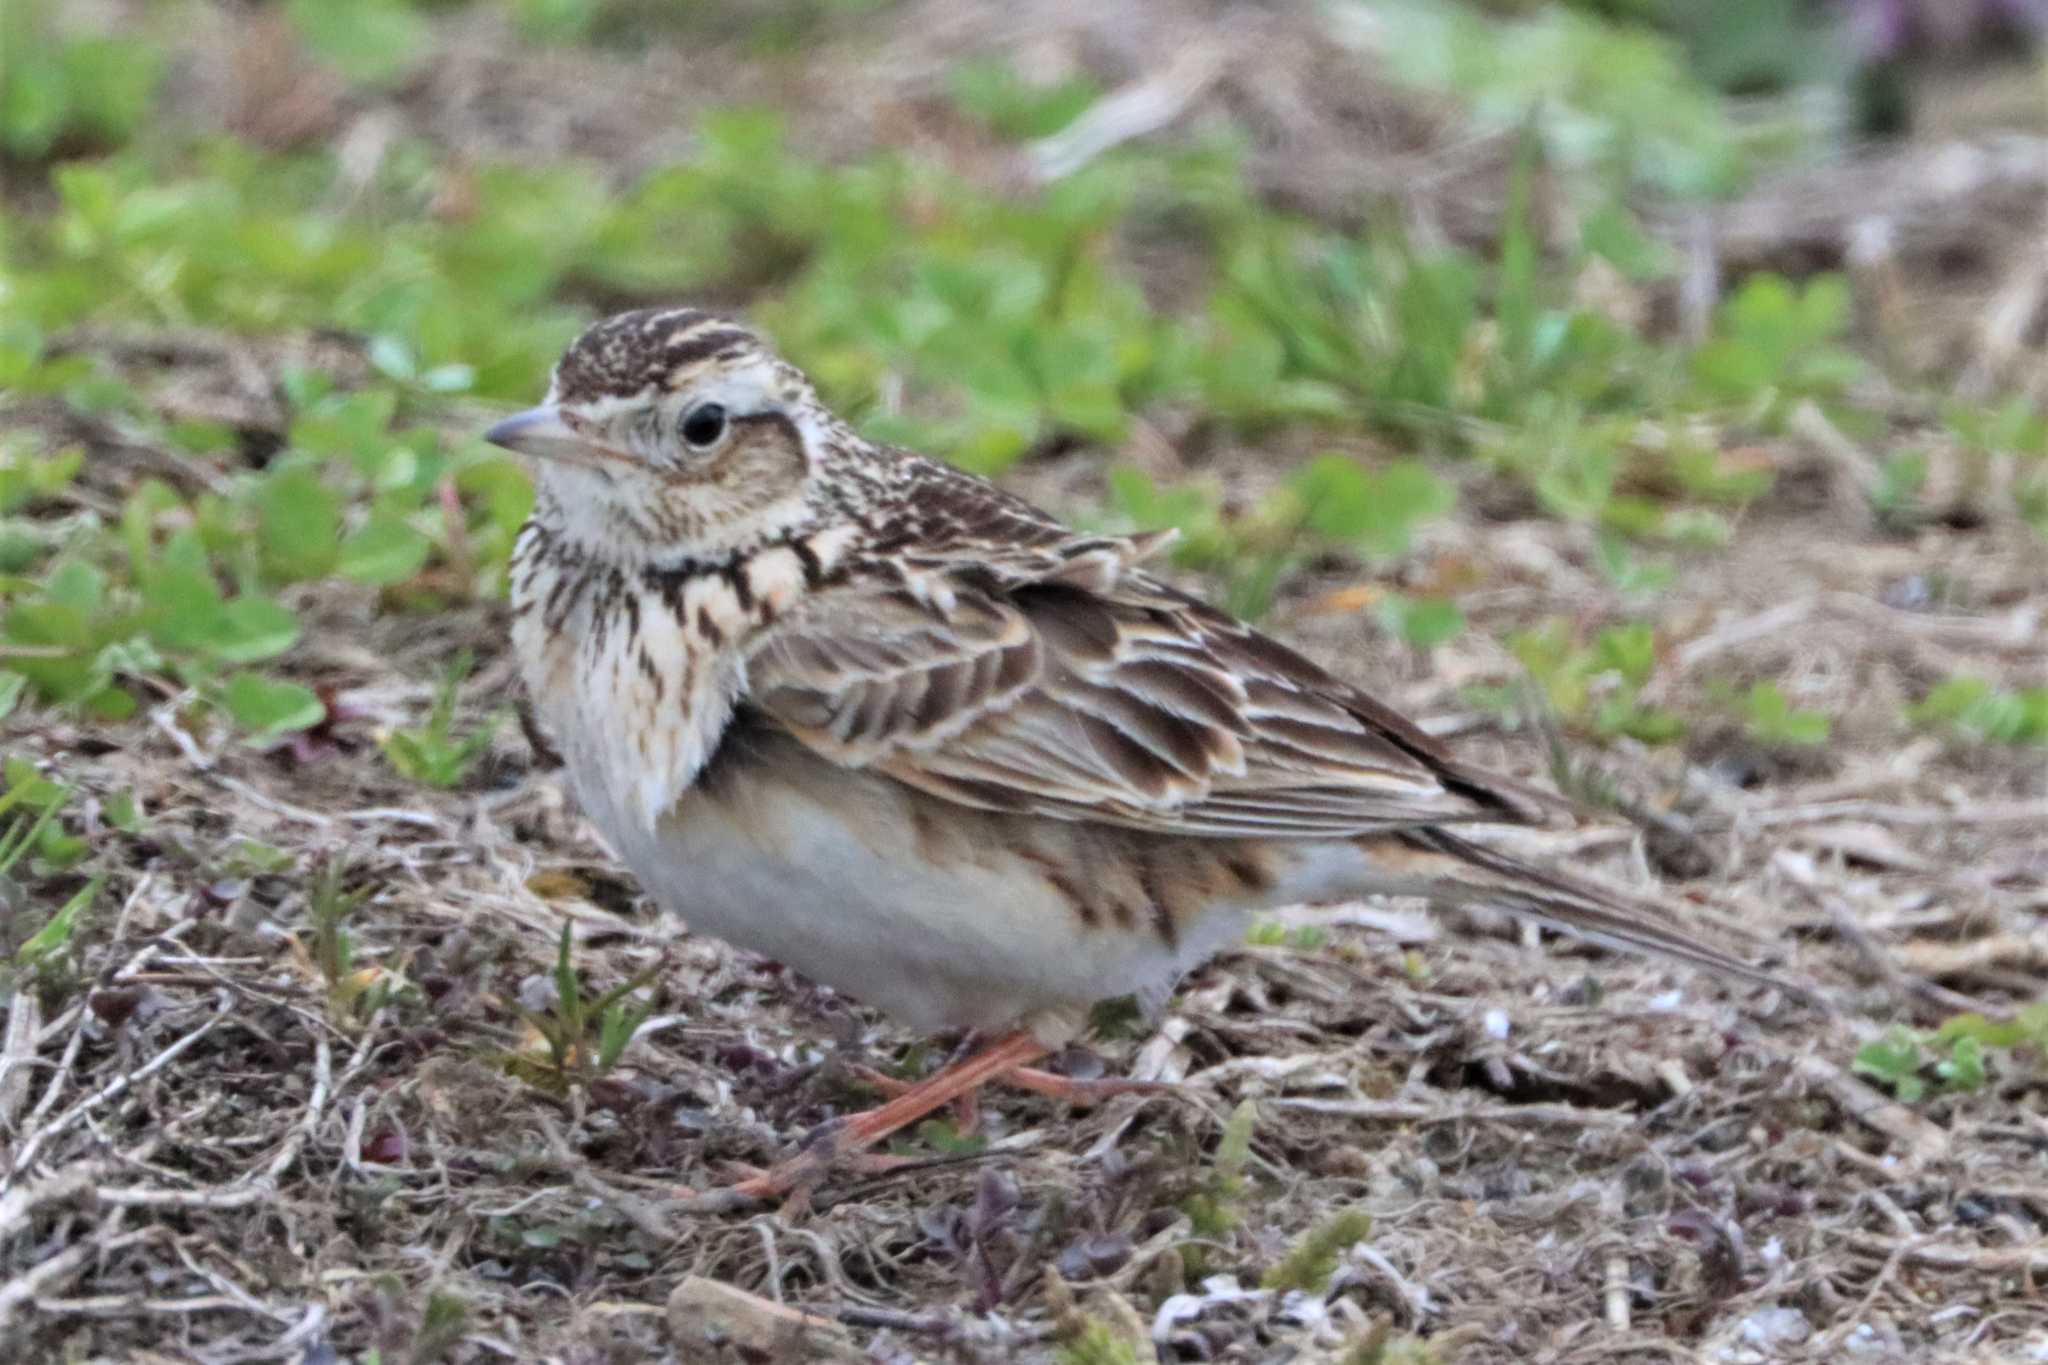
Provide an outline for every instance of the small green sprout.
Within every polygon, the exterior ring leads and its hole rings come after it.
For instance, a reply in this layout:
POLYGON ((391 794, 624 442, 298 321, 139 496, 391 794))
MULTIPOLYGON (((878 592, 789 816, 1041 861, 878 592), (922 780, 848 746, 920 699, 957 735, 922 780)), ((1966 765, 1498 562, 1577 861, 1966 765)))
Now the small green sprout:
POLYGON ((308 893, 308 913, 312 941, 307 953, 327 989, 329 1016, 339 1025, 372 1017, 390 997, 394 979, 379 967, 359 967, 348 922, 369 896, 369 888, 348 889, 349 865, 341 857, 330 857, 315 871, 308 893))
POLYGON ((658 970, 650 969, 593 998, 585 996, 573 963, 571 926, 565 921, 560 934, 554 977, 557 997, 548 1012, 519 1011, 547 1050, 545 1060, 517 1053, 506 1061, 509 1069, 552 1093, 563 1093, 574 1081, 600 1078, 612 1070, 653 1009, 650 1003, 634 998, 634 993, 652 983, 658 970))
POLYGON ((1347 1209, 1337 1213, 1307 1233, 1281 1262, 1272 1267, 1261 1280, 1264 1288, 1283 1292, 1293 1290, 1315 1295, 1324 1294, 1343 1252, 1370 1236, 1373 1220, 1361 1210, 1347 1209))
POLYGON ((381 741, 382 750, 395 769, 408 778, 443 790, 459 786, 478 759, 483 755, 505 718, 502 712, 492 716, 481 725, 458 735, 455 730, 457 692, 472 665, 471 655, 465 650, 455 659, 438 687, 426 725, 417 728, 395 731, 381 741))

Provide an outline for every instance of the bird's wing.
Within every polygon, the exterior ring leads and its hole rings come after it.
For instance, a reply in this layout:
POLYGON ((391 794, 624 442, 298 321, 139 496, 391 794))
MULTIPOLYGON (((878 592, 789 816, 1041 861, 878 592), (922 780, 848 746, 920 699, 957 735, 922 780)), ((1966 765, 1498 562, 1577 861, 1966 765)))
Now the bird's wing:
POLYGON ((1532 821, 1540 802, 1518 788, 1466 767, 1412 724, 1283 646, 1134 567, 1167 539, 1069 536, 994 554, 987 547, 876 560, 813 597, 761 635, 747 658, 747 703, 829 760, 878 772, 960 804, 1205 836, 1326 837, 1458 820, 1532 821))

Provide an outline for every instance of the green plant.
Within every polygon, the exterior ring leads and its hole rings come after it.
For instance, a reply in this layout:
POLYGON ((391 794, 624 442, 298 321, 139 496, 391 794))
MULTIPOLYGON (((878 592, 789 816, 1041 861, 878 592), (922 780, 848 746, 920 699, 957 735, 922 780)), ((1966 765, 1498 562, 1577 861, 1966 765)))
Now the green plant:
POLYGON ((1959 501, 1971 502, 1993 479, 1993 466, 2001 461, 2012 464, 2011 485, 2015 508, 2027 522, 2044 535, 2048 535, 2048 418, 2020 397, 1994 408, 1954 402, 1944 407, 1944 421, 1960 443, 1965 462, 1963 486, 1958 492, 1959 501))
POLYGON ((1044 137, 1058 131, 1080 115, 1100 94, 1095 82, 1083 76, 1072 76, 1044 86, 1026 81, 1008 61, 991 58, 960 63, 949 73, 948 84, 954 103, 1002 138, 1019 141, 1044 137))
POLYGON ((47 0, 11 0, 0 12, 0 152, 26 159, 114 147, 127 142, 143 122, 163 67, 162 57, 153 45, 132 39, 74 37, 62 34, 47 0))
POLYGON ((596 996, 586 998, 572 960, 572 928, 566 921, 561 930, 554 973, 555 999, 546 1013, 521 1009, 521 1015, 546 1049, 545 1059, 520 1052, 505 1059, 508 1070, 552 1093, 562 1093, 574 1082, 601 1078, 613 1069, 653 1007, 634 995, 653 981, 658 972, 651 969, 596 996))
POLYGON ((287 0, 285 11, 309 51, 350 80, 364 85, 381 86, 393 83, 409 69, 427 59, 430 53, 426 21, 409 0, 287 0))
POLYGON ((70 486, 84 462, 84 449, 73 447, 45 457, 36 454, 35 443, 22 433, 7 433, 0 441, 0 516, 10 516, 34 504, 51 500, 70 486))
POLYGON ((1135 1348, 1113 1328, 1097 1319, 1085 1318, 1058 1348, 1054 1358, 1058 1365, 1138 1365, 1139 1359, 1135 1348))
MULTIPOLYGON (((1198 1185, 1180 1204, 1190 1222, 1192 1237, 1209 1241, 1224 1239, 1236 1228, 1242 1217, 1241 1202, 1247 1190, 1245 1172, 1250 1160, 1251 1142, 1257 1119, 1255 1102, 1246 1099, 1236 1106, 1226 1122, 1211 1163, 1198 1185)), ((1209 1249, 1198 1244, 1184 1248, 1184 1259, 1190 1281, 1199 1281, 1207 1272, 1209 1249)))
POLYGON ((1291 929, 1276 921, 1262 919, 1254 922, 1246 931, 1246 944, 1258 947, 1286 947, 1301 951, 1313 951, 1322 946, 1327 938, 1325 931, 1316 925, 1300 925, 1291 929))
POLYGON ((2048 1001, 2024 1007, 2009 1019, 1993 1020, 1975 1011, 1952 1016, 1931 1033, 1895 1025, 1856 1051, 1853 1069, 1886 1083, 1902 1103, 1913 1103, 1925 1097, 1929 1089, 1928 1070, 1943 1091, 1968 1093, 1986 1086, 1993 1066, 2017 1065, 2022 1052, 2031 1054, 2037 1065, 2048 1052, 2048 1001))
POLYGON ((26 940, 15 953, 14 964, 17 969, 37 973, 47 971, 71 948, 81 918, 97 897, 105 879, 96 876, 64 902, 45 924, 26 940))
POLYGON ((324 709, 309 689, 248 671, 245 666, 276 658, 296 643, 299 627, 294 615, 260 590, 224 593, 199 531, 181 529, 157 547, 150 534, 151 511, 177 502, 162 485, 146 484, 131 497, 124 519, 130 554, 126 575, 118 579, 92 555, 89 543, 57 560, 40 580, 15 581, 0 591, 8 606, 0 623, 0 646, 10 654, 12 667, 47 701, 78 706, 91 715, 114 721, 133 713, 139 703, 129 680, 169 675, 220 707, 259 741, 318 722, 324 709))
MULTIPOLYGON (((88 852, 86 841, 65 831, 58 818, 71 796, 71 790, 39 775, 29 761, 10 754, 2 766, 7 788, 0 795, 0 887, 10 887, 25 902, 16 912, 23 924, 30 922, 24 883, 29 877, 61 873, 75 866, 88 852)), ((4 959, 0 959, 0 1000, 10 993, 23 975, 37 981, 47 997, 66 994, 75 978, 72 961, 78 928, 103 887, 104 876, 95 876, 69 896, 4 959)))
POLYGON ((1434 597, 1412 597, 1398 593, 1389 593, 1379 600, 1376 610, 1381 624, 1390 632, 1417 649, 1428 649, 1447 642, 1460 634, 1466 625, 1465 613, 1452 601, 1434 597))
POLYGON ((307 953, 326 988, 329 1018, 339 1023, 371 1018, 390 997, 394 984, 393 975, 376 966, 358 966, 349 921, 369 896, 369 888, 348 889, 347 883, 351 870, 346 860, 338 856, 325 859, 314 873, 308 891, 308 918, 311 942, 307 953))
POLYGON ((1263 1287, 1278 1291, 1297 1291, 1317 1296, 1324 1293, 1344 1251, 1369 1237, 1373 1220, 1361 1210, 1345 1209, 1332 1215, 1301 1238, 1285 1257, 1265 1274, 1261 1282, 1263 1287))
MULTIPOLYGON (((1648 623, 1633 622, 1601 629, 1589 645, 1580 644, 1570 624, 1554 620, 1541 628, 1514 633, 1506 642, 1553 714, 1565 724, 1604 739, 1623 734, 1647 743, 1666 743, 1684 734, 1684 721, 1673 712, 1643 703, 1641 694, 1654 669, 1657 651, 1654 630, 1648 623)), ((1522 708, 1515 688, 1475 688, 1475 700, 1511 717, 1522 708)))
POLYGON ((1834 401, 1863 371, 1863 362, 1838 344, 1849 322, 1850 300, 1847 284, 1838 276, 1818 275, 1801 287, 1770 273, 1751 276, 1717 311, 1715 333, 1692 356, 1692 377, 1707 400, 1735 405, 1746 419, 1774 429, 1801 400, 1834 401))
POLYGON ((75 866, 89 851, 85 840, 66 832, 57 817, 72 795, 70 789, 41 776, 29 759, 8 754, 0 766, 7 787, 0 794, 0 816, 7 821, 0 829, 0 876, 9 876, 24 859, 33 859, 32 870, 59 871, 75 866))
POLYGON ((462 1340, 469 1323, 469 1307, 461 1297, 445 1291, 438 1290, 429 1294, 411 1350, 410 1365, 432 1365, 450 1357, 462 1340))
POLYGON ((1595 558, 1602 571, 1619 593, 1632 598, 1650 597, 1668 587, 1676 576, 1676 567, 1669 559, 1647 559, 1633 552, 1620 536, 1603 533, 1595 543, 1595 558))
POLYGON ((1340 1359, 1337 1365, 1443 1365, 1444 1359, 1434 1342, 1413 1336, 1394 1337, 1391 1321, 1383 1318, 1371 1324, 1357 1342, 1348 1348, 1340 1359))
MULTIPOLYGON (((1339 548, 1377 559, 1405 553, 1418 526, 1447 512, 1455 500, 1455 490, 1418 461, 1395 461, 1375 471, 1344 455, 1326 454, 1307 463, 1248 512, 1227 516, 1212 493, 1192 484, 1162 490, 1138 469, 1115 467, 1108 474, 1112 505, 1130 525, 1140 529, 1176 528, 1183 533, 1173 552, 1177 564, 1222 575, 1225 604, 1237 614, 1255 619, 1269 610, 1275 589, 1285 573, 1312 555, 1339 548)), ((1417 606, 1412 629, 1419 643, 1438 643, 1448 622, 1440 608, 1417 606)))
POLYGON ((1929 460, 1925 451, 1903 450, 1887 455, 1869 492, 1871 506, 1879 524, 1891 532, 1909 531, 1923 519, 1924 513, 1919 502, 1929 474, 1929 460))
POLYGON ((1744 696, 1741 703, 1747 734, 1767 745, 1810 746, 1823 743, 1830 737, 1831 725, 1829 717, 1821 712, 1795 709, 1775 683, 1759 680, 1744 696))
POLYGON ((466 649, 458 654, 437 686, 427 723, 421 727, 396 731, 380 739, 381 749, 394 767, 403 777, 448 790, 460 785, 475 762, 483 755, 506 716, 500 712, 460 736, 454 730, 457 694, 473 663, 470 653, 466 649))
POLYGON ((1635 26, 1610 24, 1567 7, 1548 6, 1509 21, 1464 4, 1404 1, 1374 8, 1379 48, 1397 79, 1465 94, 1479 120, 1498 128, 1532 123, 1550 157, 1566 167, 1583 169, 1602 182, 1639 180, 1669 195, 1706 197, 1737 188, 1747 173, 1752 148, 1671 41, 1635 26))
POLYGON ((1921 701, 1907 708, 1907 718, 1917 724, 1949 728, 1974 739, 2011 744, 2048 744, 2048 687, 1999 690, 1981 678, 1958 676, 1936 685, 1921 701))

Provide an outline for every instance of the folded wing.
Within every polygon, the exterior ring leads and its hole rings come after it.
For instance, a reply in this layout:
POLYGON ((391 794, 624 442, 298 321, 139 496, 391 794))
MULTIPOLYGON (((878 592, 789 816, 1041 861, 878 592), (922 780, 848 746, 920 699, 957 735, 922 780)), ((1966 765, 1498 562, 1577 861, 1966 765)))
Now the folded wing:
POLYGON ((1153 578, 1135 565, 1165 540, 1073 536, 991 557, 988 549, 873 560, 817 594, 761 637, 748 658, 748 703, 836 763, 875 770, 964 805, 1205 836, 1327 837, 1453 821, 1533 821, 1541 814, 1540 800, 1465 766, 1408 722, 1279 644, 1153 578))

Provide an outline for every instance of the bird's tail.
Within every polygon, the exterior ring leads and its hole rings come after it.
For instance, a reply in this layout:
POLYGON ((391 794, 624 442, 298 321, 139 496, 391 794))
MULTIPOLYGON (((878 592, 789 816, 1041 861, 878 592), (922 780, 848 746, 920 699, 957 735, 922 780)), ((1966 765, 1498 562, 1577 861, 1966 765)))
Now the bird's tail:
POLYGON ((1537 865, 1433 826, 1367 837, 1368 853, 1382 868, 1397 868, 1405 885, 1399 889, 1443 903, 1493 907, 1517 914, 1604 946, 1670 958, 1727 976, 1778 989, 1811 1005, 1827 1008, 1818 990, 1745 961, 1679 927, 1664 909, 1582 878, 1537 865))

